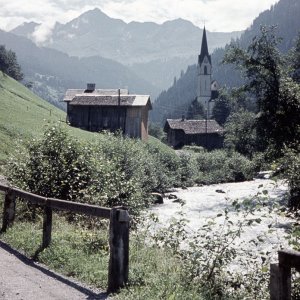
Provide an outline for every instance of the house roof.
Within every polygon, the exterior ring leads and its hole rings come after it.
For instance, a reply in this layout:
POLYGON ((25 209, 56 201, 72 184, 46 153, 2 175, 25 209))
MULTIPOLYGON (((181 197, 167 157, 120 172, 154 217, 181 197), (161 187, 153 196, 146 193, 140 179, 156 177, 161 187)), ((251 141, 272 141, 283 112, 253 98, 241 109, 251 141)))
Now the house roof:
MULTIPOLYGON (((83 94, 77 94, 69 103, 69 105, 84 106, 118 106, 119 104, 119 96, 117 95, 96 95, 85 93, 83 94)), ((145 106, 149 103, 151 108, 150 97, 150 95, 120 95, 120 106, 145 106)))
MULTIPOLYGON (((165 130, 168 125, 171 129, 176 130, 183 130, 185 134, 205 134, 206 132, 206 120, 192 120, 172 119, 167 119, 165 126, 165 130)), ((207 120, 207 133, 223 133, 224 129, 214 120, 207 120)))
MULTIPOLYGON (((65 94, 64 101, 69 103, 69 105, 82 106, 119 106, 119 89, 96 89, 92 91, 88 91, 83 89, 68 89, 65 94)), ((120 89, 120 106, 145 106, 149 104, 151 109, 150 95, 135 95, 129 94, 128 89, 120 89)))
MULTIPOLYGON (((72 101, 72 100, 75 96, 80 94, 91 95, 118 95, 118 89, 95 89, 94 91, 90 92, 84 92, 87 90, 83 89, 68 89, 65 94, 63 101, 67 102, 72 101)), ((128 95, 129 93, 127 89, 120 89, 120 94, 123 95, 128 95)))

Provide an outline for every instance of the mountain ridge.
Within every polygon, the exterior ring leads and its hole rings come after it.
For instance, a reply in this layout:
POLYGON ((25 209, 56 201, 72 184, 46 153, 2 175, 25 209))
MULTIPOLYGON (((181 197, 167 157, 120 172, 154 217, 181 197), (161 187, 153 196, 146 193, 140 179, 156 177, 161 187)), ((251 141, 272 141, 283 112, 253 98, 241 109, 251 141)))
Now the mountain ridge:
MULTIPOLYGON (((154 85, 161 90, 170 86, 175 76, 179 76, 181 70, 185 70, 192 60, 191 58, 196 58, 200 51, 201 39, 203 30, 196 26, 190 21, 182 19, 169 20, 159 24, 152 22, 140 22, 134 21, 127 23, 122 20, 109 17, 99 9, 93 9, 84 13, 65 24, 57 24, 53 29, 51 37, 41 45, 61 51, 70 55, 79 57, 98 56, 116 61, 130 68, 140 77, 154 85)), ((210 50, 224 46, 227 42, 240 36, 241 32, 224 33, 220 32, 210 32, 208 29, 207 33, 209 41, 210 50)), ((36 36, 32 36, 32 32, 25 32, 21 27, 13 29, 15 33, 21 32, 24 36, 31 36, 34 41, 36 36)))

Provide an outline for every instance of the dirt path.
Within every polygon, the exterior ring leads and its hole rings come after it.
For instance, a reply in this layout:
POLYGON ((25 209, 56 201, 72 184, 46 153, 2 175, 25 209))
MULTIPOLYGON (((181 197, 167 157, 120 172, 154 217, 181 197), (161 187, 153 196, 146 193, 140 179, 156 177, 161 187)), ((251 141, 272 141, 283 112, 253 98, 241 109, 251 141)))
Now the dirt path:
POLYGON ((93 291, 70 279, 62 276, 51 271, 44 266, 40 265, 27 258, 4 243, 0 241, 0 300, 46 300, 51 299, 58 300, 103 299, 107 299, 106 294, 98 291, 93 291))

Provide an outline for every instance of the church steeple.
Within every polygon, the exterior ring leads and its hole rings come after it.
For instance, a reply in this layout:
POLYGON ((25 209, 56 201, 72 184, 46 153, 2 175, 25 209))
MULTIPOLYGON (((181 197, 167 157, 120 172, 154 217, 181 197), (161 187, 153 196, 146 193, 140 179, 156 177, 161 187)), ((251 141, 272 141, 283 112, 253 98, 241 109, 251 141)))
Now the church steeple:
MULTIPOLYGON (((205 26, 204 27, 200 54, 198 57, 198 77, 197 98, 198 102, 202 105, 204 109, 208 109, 208 104, 211 99, 211 78, 212 70, 211 57, 208 51, 208 45, 205 26)), ((210 116, 210 113, 207 114, 210 116)))
POLYGON ((208 46, 206 32, 205 26, 204 26, 202 39, 201 50, 199 57, 199 64, 201 65, 205 56, 207 56, 208 59, 211 64, 211 56, 209 54, 208 50, 208 46))

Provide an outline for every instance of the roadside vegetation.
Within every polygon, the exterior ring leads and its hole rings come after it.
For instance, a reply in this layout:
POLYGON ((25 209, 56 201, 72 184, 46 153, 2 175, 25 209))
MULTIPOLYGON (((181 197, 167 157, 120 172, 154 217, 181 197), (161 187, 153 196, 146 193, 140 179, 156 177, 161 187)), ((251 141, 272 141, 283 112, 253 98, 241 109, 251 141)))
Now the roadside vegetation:
POLYGON ((220 150, 211 152, 201 151, 202 152, 188 151, 178 154, 172 149, 152 137, 147 143, 125 137, 119 134, 104 133, 100 134, 91 141, 83 141, 75 137, 63 126, 49 124, 41 138, 30 139, 20 144, 11 155, 3 169, 3 173, 11 184, 28 191, 47 197, 51 197, 111 207, 118 205, 125 205, 133 216, 138 216, 139 212, 153 203, 150 192, 159 192, 163 193, 175 187, 184 187, 199 184, 207 184, 225 182, 241 181, 253 178, 254 166, 249 159, 233 151, 220 150))
MULTIPOLYGON (((113 299, 142 299, 149 300, 153 299, 153 295, 159 299, 201 299, 205 300, 216 299, 268 299, 268 286, 270 257, 268 252, 253 252, 246 243, 238 241, 247 227, 261 222, 261 218, 254 216, 256 212, 265 210, 266 215, 272 211, 282 208, 273 203, 262 193, 261 197, 256 198, 256 206, 250 198, 240 202, 234 201, 229 209, 225 210, 217 216, 207 220, 199 230, 192 232, 186 228, 188 221, 183 214, 175 216, 171 223, 162 225, 156 216, 148 213, 142 214, 139 222, 138 229, 132 229, 130 237, 130 268, 128 285, 117 294, 113 295, 113 299), (239 219, 233 218, 229 211, 241 214, 239 219), (190 247, 182 247, 182 243, 186 243, 190 247)), ((56 213, 54 215, 52 242, 50 246, 37 254, 42 238, 42 219, 37 213, 34 219, 28 210, 24 211, 21 201, 17 201, 17 218, 15 223, 6 233, 1 235, 1 239, 22 252, 66 276, 70 276, 91 286, 105 289, 107 282, 108 257, 109 253, 108 242, 108 222, 75 215, 56 213)), ((265 240, 259 236, 250 242, 259 246, 264 244, 265 240)), ((0 210, 4 202, 0 201, 0 210)), ((290 236, 291 242, 295 240, 290 236)))

